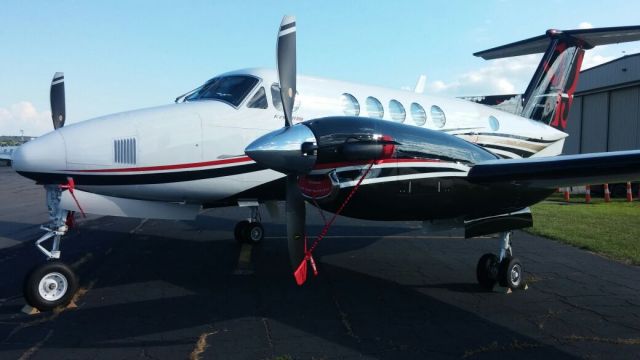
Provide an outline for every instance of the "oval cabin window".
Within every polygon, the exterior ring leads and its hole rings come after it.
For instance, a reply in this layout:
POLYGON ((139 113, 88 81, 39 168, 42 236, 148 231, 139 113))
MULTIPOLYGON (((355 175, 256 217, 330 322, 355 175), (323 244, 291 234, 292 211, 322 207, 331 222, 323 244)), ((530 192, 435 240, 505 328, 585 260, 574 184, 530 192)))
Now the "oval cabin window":
POLYGON ((444 113, 442 109, 438 106, 434 104, 431 108, 431 116, 433 123, 437 128, 441 128, 445 126, 446 122, 446 118, 444 113))
POLYGON ((412 103, 410 109, 412 118, 415 124, 419 126, 423 126, 426 122, 427 115, 424 109, 420 104, 416 103, 412 103))
POLYGON ((499 122, 497 118, 493 116, 489 116, 489 123, 491 130, 496 131, 498 131, 500 127, 500 126, 499 122))
POLYGON ((343 113, 347 116, 359 116, 360 112, 360 106, 357 100, 352 94, 345 93, 341 95, 341 99, 340 101, 343 113))
POLYGON ((384 114, 384 110, 379 100, 375 98, 370 96, 371 97, 367 97, 366 102, 367 115, 370 117, 375 118, 383 118, 384 114))
POLYGON ((389 107, 390 115, 393 121, 403 123, 405 120, 406 116, 406 112, 403 106, 399 101, 395 100, 391 100, 389 103, 389 107))

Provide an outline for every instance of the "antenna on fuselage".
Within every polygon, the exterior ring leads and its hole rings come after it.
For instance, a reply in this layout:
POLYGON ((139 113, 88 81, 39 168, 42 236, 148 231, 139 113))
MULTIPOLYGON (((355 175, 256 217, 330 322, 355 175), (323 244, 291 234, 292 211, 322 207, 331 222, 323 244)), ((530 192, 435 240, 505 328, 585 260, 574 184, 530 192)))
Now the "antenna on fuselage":
POLYGON ((420 94, 424 93, 427 77, 423 74, 421 75, 420 75, 418 79, 415 87, 414 92, 420 94))

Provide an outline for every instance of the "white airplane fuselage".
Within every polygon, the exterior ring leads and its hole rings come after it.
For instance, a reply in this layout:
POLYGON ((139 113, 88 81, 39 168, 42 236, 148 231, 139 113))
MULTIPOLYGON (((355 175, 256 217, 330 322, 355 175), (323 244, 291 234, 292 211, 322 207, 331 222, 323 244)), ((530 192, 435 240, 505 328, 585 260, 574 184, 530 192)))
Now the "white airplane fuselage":
MULTIPOLYGON (((23 145, 13 167, 22 174, 38 181, 58 175, 73 176, 79 189, 97 194, 134 199, 201 204, 214 204, 285 176, 277 171, 260 169, 244 152, 245 147, 259 136, 282 127, 284 123, 283 111, 275 108, 271 88, 277 81, 276 71, 264 69, 250 69, 223 74, 219 76, 243 75, 252 76, 260 80, 237 107, 219 100, 198 100, 109 115, 68 125, 23 145), (250 108, 246 105, 262 87, 265 91, 268 108, 250 108)), ((395 90, 312 77, 298 76, 298 105, 294 112, 294 122, 335 115, 345 115, 341 96, 351 94, 359 103, 359 116, 372 116, 367 107, 367 97, 375 97, 382 105, 384 113, 381 121, 392 121, 389 101, 396 100, 405 110, 405 124, 443 131, 484 147, 504 158, 560 155, 566 134, 544 124, 490 107, 459 99, 442 98, 401 90, 395 90), (414 102, 425 110, 426 122, 416 122, 411 110, 414 102), (440 107, 447 121, 434 121, 432 106, 440 107)))

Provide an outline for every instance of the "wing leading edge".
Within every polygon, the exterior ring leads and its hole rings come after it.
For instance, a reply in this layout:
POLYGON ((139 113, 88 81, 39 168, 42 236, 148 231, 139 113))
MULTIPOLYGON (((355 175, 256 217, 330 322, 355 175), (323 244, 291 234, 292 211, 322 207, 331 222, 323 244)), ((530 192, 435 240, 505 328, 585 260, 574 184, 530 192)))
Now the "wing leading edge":
POLYGON ((625 182, 635 180, 640 180, 640 149, 631 151, 624 151, 548 157, 508 160, 493 160, 480 163, 474 166, 468 174, 469 181, 480 184, 501 183, 510 182, 530 186, 549 188, 594 184, 625 182))

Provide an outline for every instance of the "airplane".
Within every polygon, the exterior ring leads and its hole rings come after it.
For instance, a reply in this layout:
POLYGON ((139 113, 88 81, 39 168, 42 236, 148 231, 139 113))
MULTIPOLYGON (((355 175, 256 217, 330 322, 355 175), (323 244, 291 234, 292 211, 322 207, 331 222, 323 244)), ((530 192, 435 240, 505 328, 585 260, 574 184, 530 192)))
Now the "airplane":
POLYGON ((296 18, 286 15, 280 24, 277 43, 277 69, 246 69, 221 74, 176 99, 174 104, 104 116, 65 126, 64 73, 54 74, 50 96, 54 131, 21 146, 13 155, 13 170, 45 187, 51 223, 42 227, 45 233, 35 244, 48 260, 34 268, 25 279, 24 295, 28 304, 43 311, 68 304, 78 286, 75 274, 61 259, 60 244, 76 213, 163 219, 192 219, 205 207, 244 206, 251 210, 251 217, 236 224, 233 236, 240 242, 259 243, 264 237, 258 206, 285 200, 288 246, 295 279, 301 286, 307 277, 307 263, 317 272, 312 253, 338 214, 369 220, 422 220, 428 229, 463 228, 467 237, 499 233, 499 254, 484 254, 477 264, 476 275, 480 286, 491 290, 496 284, 515 289, 523 284, 524 266, 513 254, 511 231, 533 225, 529 206, 546 198, 559 186, 640 179, 640 151, 560 156, 566 136, 564 131, 584 52, 594 46, 640 40, 640 26, 561 31, 551 30, 540 36, 474 54, 487 59, 545 53, 525 93, 519 99, 516 114, 461 99, 448 99, 412 92, 296 75, 296 18), (335 214, 312 244, 305 234, 305 201, 335 214))

